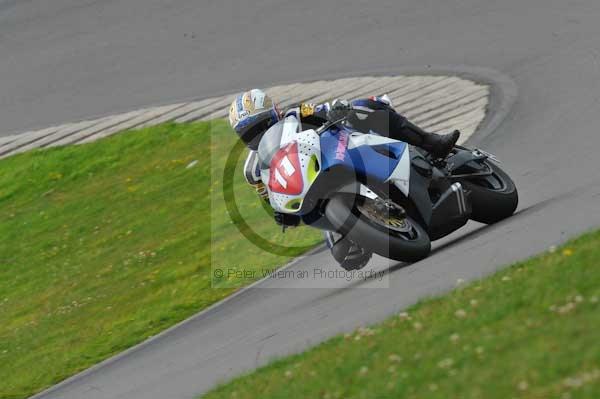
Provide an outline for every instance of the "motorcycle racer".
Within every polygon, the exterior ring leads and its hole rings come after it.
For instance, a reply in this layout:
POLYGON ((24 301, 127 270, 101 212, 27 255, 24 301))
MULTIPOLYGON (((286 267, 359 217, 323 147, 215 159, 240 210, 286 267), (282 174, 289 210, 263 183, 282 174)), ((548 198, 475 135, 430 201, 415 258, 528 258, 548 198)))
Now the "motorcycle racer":
MULTIPOLYGON (((258 191, 260 197, 268 201, 268 192, 260 177, 257 152, 259 142, 263 134, 281 119, 294 116, 301 124, 316 128, 329 121, 337 121, 349 115, 348 121, 357 131, 374 132, 424 149, 437 158, 445 158, 455 145, 460 135, 458 131, 443 135, 427 132, 412 123, 406 118, 394 110, 392 103, 387 95, 350 101, 337 99, 330 103, 317 104, 303 103, 292 105, 282 112, 263 90, 254 89, 238 95, 232 103, 229 112, 229 121, 232 128, 244 142, 250 150, 245 163, 244 170, 246 181, 258 191), (361 114, 351 114, 351 110, 362 110, 361 114)), ((366 265, 371 256, 353 243, 343 237, 338 237, 329 232, 325 237, 335 259, 346 269, 357 269, 366 265)), ((293 227, 299 225, 301 221, 300 216, 274 212, 275 222, 284 227, 293 227)))

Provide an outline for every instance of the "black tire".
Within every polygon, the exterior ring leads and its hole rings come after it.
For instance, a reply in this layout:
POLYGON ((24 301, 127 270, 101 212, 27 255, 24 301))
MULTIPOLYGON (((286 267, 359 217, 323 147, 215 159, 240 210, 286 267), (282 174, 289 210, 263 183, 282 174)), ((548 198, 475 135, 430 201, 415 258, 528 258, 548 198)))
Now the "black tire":
POLYGON ((411 224, 414 231, 414 238, 410 239, 404 238, 393 230, 384 227, 371 221, 357 209, 355 202, 355 197, 351 195, 339 194, 330 199, 325 209, 326 217, 339 233, 346 235, 352 240, 361 246, 373 252, 385 257, 399 261, 410 262, 415 262, 428 256, 431 250, 431 243, 427 233, 415 220, 407 216, 406 220, 411 224))
POLYGON ((472 209, 471 219, 478 222, 488 224, 493 224, 511 216, 516 210, 518 203, 518 193, 515 185, 511 178, 496 164, 486 159, 485 163, 493 171, 491 176, 483 178, 477 177, 472 179, 466 178, 460 180, 463 187, 471 192, 470 197, 472 209))

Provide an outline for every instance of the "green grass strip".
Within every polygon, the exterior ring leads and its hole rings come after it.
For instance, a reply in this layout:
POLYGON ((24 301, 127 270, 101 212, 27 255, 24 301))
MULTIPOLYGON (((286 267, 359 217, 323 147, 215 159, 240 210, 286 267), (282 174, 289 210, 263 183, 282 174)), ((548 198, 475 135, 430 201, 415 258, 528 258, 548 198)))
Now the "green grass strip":
MULTIPOLYGON (((225 297, 242 285, 254 280, 229 281, 225 288, 211 288, 211 259, 219 259, 220 264, 252 264, 267 267, 285 264, 290 258, 271 255, 248 243, 231 222, 223 206, 213 209, 212 205, 221 203, 221 180, 211 178, 223 164, 236 138, 225 121, 181 125, 167 124, 115 136, 91 144, 28 152, 0 161, 0 398, 25 398, 154 335, 225 297)), ((276 242, 309 245, 319 242, 319 233, 302 228, 282 235, 243 180, 238 169, 234 182, 238 203, 245 216, 258 225, 257 231, 276 242)))
POLYGON ((476 398, 600 398, 600 263, 600 231, 579 237, 562 248, 516 264, 491 277, 458 289, 442 297, 426 300, 378 325, 362 328, 344 336, 335 337, 307 352, 279 360, 257 371, 219 387, 205 396, 209 399, 252 398, 476 398))

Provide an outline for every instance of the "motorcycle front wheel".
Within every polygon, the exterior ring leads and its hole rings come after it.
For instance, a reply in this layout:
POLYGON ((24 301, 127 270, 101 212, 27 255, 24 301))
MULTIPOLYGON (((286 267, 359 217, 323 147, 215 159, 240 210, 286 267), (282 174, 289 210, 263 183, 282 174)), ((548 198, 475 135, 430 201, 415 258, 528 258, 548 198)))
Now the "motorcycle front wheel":
POLYGON ((431 248, 431 243, 428 235, 421 225, 408 215, 398 218, 382 212, 374 206, 372 200, 364 197, 357 197, 347 194, 337 194, 330 199, 325 209, 325 215, 329 221, 339 233, 349 237, 352 241, 369 250, 382 256, 399 261, 414 262, 422 259, 429 255, 431 248))

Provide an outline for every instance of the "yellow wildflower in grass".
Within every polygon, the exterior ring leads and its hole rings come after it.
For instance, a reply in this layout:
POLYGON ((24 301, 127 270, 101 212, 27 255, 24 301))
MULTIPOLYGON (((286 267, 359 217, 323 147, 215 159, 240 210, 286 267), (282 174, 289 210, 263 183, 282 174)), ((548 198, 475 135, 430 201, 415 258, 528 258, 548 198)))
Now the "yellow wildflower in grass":
POLYGON ((562 252, 562 255, 565 256, 572 256, 573 254, 573 250, 569 248, 565 248, 562 252))

